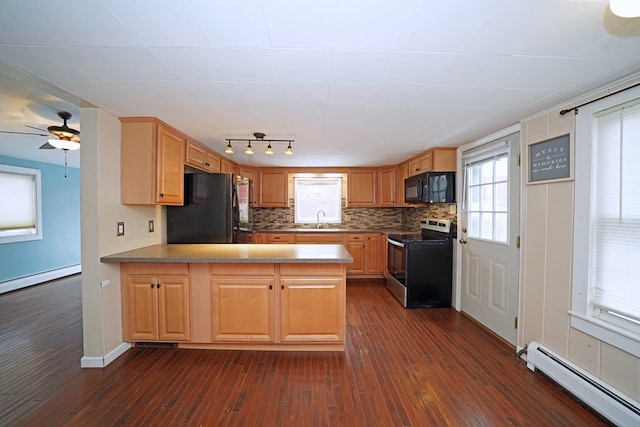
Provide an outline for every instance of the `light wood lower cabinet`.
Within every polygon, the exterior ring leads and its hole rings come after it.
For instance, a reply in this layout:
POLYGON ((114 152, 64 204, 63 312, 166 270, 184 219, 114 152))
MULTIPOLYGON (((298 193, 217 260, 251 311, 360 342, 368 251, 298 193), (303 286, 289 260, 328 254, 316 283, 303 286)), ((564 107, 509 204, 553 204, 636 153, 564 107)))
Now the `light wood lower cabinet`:
POLYGON ((344 287, 343 280, 337 277, 315 278, 281 277, 280 281, 281 325, 280 341, 285 342, 339 342, 344 340, 344 287))
POLYGON ((122 273, 121 281, 123 288, 123 338, 127 341, 182 341, 190 339, 190 298, 189 277, 185 275, 162 275, 166 274, 187 272, 186 264, 182 264, 175 268, 148 264, 143 266, 132 265, 126 272, 122 273))
POLYGON ((212 307, 213 341, 230 341, 275 342, 275 315, 274 311, 275 303, 274 281, 273 277, 269 278, 249 277, 221 278, 212 276, 212 307))
POLYGON ((123 340, 132 342, 149 341, 176 342, 183 348, 325 350, 344 350, 346 292, 346 264, 304 263, 282 264, 265 263, 193 264, 153 263, 121 263, 121 272, 123 319, 123 340))

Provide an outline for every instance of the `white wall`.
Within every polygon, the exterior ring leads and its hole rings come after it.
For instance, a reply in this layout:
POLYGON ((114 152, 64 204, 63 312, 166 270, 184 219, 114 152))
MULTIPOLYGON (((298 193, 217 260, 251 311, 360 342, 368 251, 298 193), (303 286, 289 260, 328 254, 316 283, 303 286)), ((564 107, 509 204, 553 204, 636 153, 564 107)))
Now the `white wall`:
MULTIPOLYGON (((520 346, 535 340, 540 342, 634 399, 640 400, 640 359, 571 327, 569 313, 571 302, 573 255, 574 181, 569 181, 544 184, 526 185, 526 168, 522 194, 523 208, 521 250, 522 251, 520 324, 518 342, 520 346)), ((575 131, 575 115, 571 112, 561 117, 557 109, 522 122, 523 166, 527 166, 526 145, 571 132, 573 140, 575 131)), ((608 93, 604 90, 587 99, 576 101, 575 105, 608 93)), ((575 150, 580 150, 580 141, 575 141, 575 150)))
POLYGON ((81 167, 81 199, 82 283, 84 352, 81 363, 82 367, 103 367, 129 347, 122 339, 119 265, 99 262, 101 256, 145 246, 161 243, 164 229, 161 206, 126 206, 120 204, 120 148, 121 128, 119 119, 95 108, 83 108, 80 113, 82 132, 81 167), (116 237, 116 226, 119 221, 125 222, 125 236, 116 237), (148 219, 155 220, 155 233, 147 233, 148 219))

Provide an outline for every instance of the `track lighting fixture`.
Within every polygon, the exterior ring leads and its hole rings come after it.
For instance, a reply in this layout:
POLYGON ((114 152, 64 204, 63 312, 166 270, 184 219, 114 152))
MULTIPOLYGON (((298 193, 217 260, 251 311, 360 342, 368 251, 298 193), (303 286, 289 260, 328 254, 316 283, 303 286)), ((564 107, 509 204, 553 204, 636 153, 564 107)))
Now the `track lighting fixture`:
POLYGON ((275 154, 271 144, 274 143, 289 143, 285 151, 285 154, 289 155, 293 154, 292 144, 294 140, 279 140, 274 139, 268 140, 263 138, 267 135, 260 132, 256 132, 252 135, 254 135, 255 139, 226 139, 227 145, 225 149, 225 153, 232 154, 234 153, 233 148, 231 142, 247 142, 248 144, 245 150, 245 154, 253 154, 254 152, 253 148, 251 145, 252 142, 256 143, 257 142, 261 143, 266 141, 268 144, 265 150, 265 154, 270 155, 275 154))

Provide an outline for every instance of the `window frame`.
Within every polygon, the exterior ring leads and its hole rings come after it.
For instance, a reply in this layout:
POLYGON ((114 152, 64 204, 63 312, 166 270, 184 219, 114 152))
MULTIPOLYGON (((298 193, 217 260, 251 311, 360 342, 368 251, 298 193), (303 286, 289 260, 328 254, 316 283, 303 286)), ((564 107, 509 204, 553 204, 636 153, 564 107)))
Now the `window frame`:
POLYGON ((299 174, 294 177, 293 189, 294 191, 294 224, 317 224, 317 217, 299 218, 299 210, 301 207, 299 201, 297 181, 308 179, 330 179, 337 180, 339 184, 337 203, 337 215, 332 217, 327 217, 325 212, 325 217, 321 218, 321 222, 324 224, 342 224, 342 199, 344 183, 343 175, 337 174, 315 174, 311 175, 299 174))
POLYGON ((35 198, 36 223, 34 232, 20 231, 25 229, 4 230, 0 232, 0 244, 12 243, 38 240, 42 240, 43 236, 42 215, 42 198, 41 175, 41 170, 4 164, 0 164, 0 172, 4 173, 30 176, 34 178, 35 188, 35 198))
POLYGON ((593 303, 593 289, 590 284, 591 256, 592 238, 591 234, 592 220, 591 204, 592 188, 595 178, 592 174, 592 159, 595 137, 595 121, 598 113, 640 98, 640 88, 633 88, 581 107, 576 119, 575 181, 574 195, 573 257, 572 292, 570 315, 572 327, 640 358, 640 328, 630 327, 622 327, 618 319, 607 321, 608 315, 599 315, 598 310, 593 303))

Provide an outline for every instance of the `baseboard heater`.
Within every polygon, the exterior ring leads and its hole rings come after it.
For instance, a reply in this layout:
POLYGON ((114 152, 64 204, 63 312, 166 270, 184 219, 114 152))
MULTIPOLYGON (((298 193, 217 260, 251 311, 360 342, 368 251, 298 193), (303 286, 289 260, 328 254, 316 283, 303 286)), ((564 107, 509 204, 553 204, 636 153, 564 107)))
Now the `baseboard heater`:
POLYGON ((533 371, 539 370, 549 377, 610 421, 620 426, 640 426, 640 404, 634 400, 613 388, 556 353, 536 342, 532 342, 528 345, 527 354, 527 367, 533 371))

